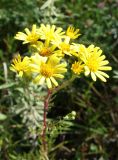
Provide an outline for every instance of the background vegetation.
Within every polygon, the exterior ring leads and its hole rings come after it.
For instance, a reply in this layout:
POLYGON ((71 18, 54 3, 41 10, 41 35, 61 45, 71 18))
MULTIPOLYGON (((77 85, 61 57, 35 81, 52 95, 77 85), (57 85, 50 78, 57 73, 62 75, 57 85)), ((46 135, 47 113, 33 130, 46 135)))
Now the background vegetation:
POLYGON ((39 87, 28 83, 24 89, 24 82, 18 79, 9 69, 12 58, 19 52, 23 55, 28 54, 28 48, 21 46, 21 43, 14 40, 14 36, 18 30, 22 31, 26 27, 30 27, 34 24, 40 25, 40 23, 49 23, 66 28, 71 24, 77 28, 80 28, 82 36, 77 41, 88 45, 92 43, 98 46, 100 46, 108 58, 113 69, 110 74, 110 78, 106 84, 99 81, 93 84, 89 78, 85 80, 85 78, 77 79, 67 87, 52 96, 48 116, 48 126, 49 126, 47 135, 49 154, 49 160, 118 160, 118 154, 118 92, 118 49, 117 51, 118 43, 118 0, 70 0, 49 0, 45 1, 41 0, 0 0, 0 69, 0 147, 0 160, 43 160, 45 155, 42 151, 40 136, 42 124, 43 102, 43 98, 45 95, 45 88, 39 87), (72 112, 74 109, 77 113, 75 120, 64 120, 63 117, 72 112))

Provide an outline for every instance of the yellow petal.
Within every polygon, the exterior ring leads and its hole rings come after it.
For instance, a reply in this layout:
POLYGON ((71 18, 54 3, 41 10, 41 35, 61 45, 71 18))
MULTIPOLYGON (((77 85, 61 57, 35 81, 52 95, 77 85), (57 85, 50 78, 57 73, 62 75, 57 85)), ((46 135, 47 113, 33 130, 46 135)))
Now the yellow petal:
POLYGON ((23 71, 20 71, 18 75, 20 76, 18 77, 22 77, 23 75, 23 71))
POLYGON ((25 28, 25 32, 27 33, 28 36, 30 33, 30 32, 28 28, 25 28))
POLYGON ((90 73, 90 71, 88 67, 87 66, 83 67, 85 68, 85 76, 88 76, 90 73))
POLYGON ((53 76, 58 78, 62 78, 60 79, 64 78, 64 76, 60 74, 54 74, 53 76))
POLYGON ((44 82, 45 81, 45 77, 42 76, 39 81, 39 83, 41 86, 44 82))
POLYGON ((101 62, 102 61, 105 59, 105 55, 103 55, 98 58, 101 62))
POLYGON ((46 78, 46 80, 48 88, 52 88, 52 84, 51 83, 50 78, 46 78))
POLYGON ((107 78, 109 78, 108 74, 105 73, 101 71, 97 71, 97 73, 102 75, 103 76, 107 78))
POLYGON ((94 81, 96 81, 96 76, 94 72, 91 72, 91 76, 94 81))
POLYGON ((11 65, 10 70, 14 72, 16 71, 11 65))
POLYGON ((33 81, 34 83, 38 83, 40 80, 42 76, 40 75, 38 75, 33 81))
POLYGON ((105 61, 101 61, 100 64, 101 66, 109 64, 109 61, 107 60, 103 60, 105 61))
POLYGON ((35 33, 36 31, 36 27, 35 23, 32 27, 32 33, 35 33))
POLYGON ((56 78, 50 77, 51 80, 55 86, 58 86, 58 82, 54 79, 56 78))
POLYGON ((58 68, 57 67, 56 72, 61 73, 67 72, 67 69, 65 68, 58 68))
POLYGON ((96 76, 104 82, 106 82, 106 79, 100 74, 96 72, 96 76))
POLYGON ((110 70, 108 71, 112 70, 112 67, 111 66, 103 66, 98 68, 100 69, 98 70, 110 70))

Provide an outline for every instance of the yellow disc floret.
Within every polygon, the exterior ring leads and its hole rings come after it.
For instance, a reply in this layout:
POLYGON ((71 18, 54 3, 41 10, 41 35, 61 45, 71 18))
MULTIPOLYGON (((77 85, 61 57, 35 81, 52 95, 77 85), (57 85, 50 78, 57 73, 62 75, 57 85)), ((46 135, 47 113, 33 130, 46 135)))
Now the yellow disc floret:
POLYGON ((41 75, 42 75, 48 78, 49 77, 53 76, 54 71, 54 67, 53 69, 52 66, 48 64, 42 62, 40 67, 40 71, 41 75))
POLYGON ((44 49, 43 47, 39 54, 42 56, 50 56, 52 53, 50 48, 45 47, 44 49))
POLYGON ((100 63, 99 59, 97 59, 96 55, 91 55, 87 60, 86 64, 88 67, 92 72, 96 72, 99 68, 99 63, 100 65, 99 61, 100 63))
POLYGON ((35 52, 44 57, 48 57, 52 55, 52 54, 56 54, 55 53, 56 46, 48 43, 47 41, 43 42, 39 41, 39 42, 36 43, 38 44, 32 45, 33 49, 34 47, 36 51, 35 52))

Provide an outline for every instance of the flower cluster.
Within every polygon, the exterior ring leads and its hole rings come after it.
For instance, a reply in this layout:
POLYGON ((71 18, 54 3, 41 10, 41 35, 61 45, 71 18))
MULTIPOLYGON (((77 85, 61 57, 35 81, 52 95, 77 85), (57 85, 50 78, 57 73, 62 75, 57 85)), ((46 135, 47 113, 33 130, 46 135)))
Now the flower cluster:
POLYGON ((91 75, 92 79, 96 82, 97 77, 103 81, 106 82, 106 78, 110 77, 103 71, 107 71, 112 69, 111 68, 108 64, 108 60, 105 60, 105 55, 102 54, 102 50, 98 47, 97 47, 92 44, 90 46, 86 47, 85 45, 77 43, 74 43, 73 40, 78 38, 80 35, 80 31, 71 26, 69 26, 65 32, 62 28, 47 24, 47 25, 42 24, 41 23, 40 28, 33 24, 31 32, 28 28, 25 28, 25 33, 21 32, 18 32, 15 37, 15 39, 23 41, 23 44, 29 44, 29 45, 32 49, 32 55, 29 57, 25 56, 24 58, 21 58, 20 54, 16 56, 13 60, 13 62, 11 65, 11 70, 17 72, 17 73, 20 77, 24 76, 29 76, 31 77, 33 82, 42 85, 46 83, 48 87, 48 88, 52 88, 56 86, 58 86, 59 81, 57 80, 64 78, 64 74, 68 71, 67 68, 67 64, 69 69, 70 61, 71 63, 71 68, 72 74, 79 75, 83 73, 85 74, 85 76, 91 75), (68 61, 69 57, 72 60, 68 61))

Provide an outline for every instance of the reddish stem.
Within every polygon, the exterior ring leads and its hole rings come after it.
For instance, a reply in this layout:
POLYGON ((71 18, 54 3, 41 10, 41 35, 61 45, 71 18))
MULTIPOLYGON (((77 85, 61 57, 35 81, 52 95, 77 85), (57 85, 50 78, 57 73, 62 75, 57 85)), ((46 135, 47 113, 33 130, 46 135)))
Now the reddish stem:
POLYGON ((46 133, 47 123, 46 119, 47 121, 47 114, 49 103, 50 98, 52 91, 48 89, 48 92, 46 98, 45 96, 44 105, 44 109, 43 120, 43 124, 42 137, 42 142, 44 151, 48 150, 47 149, 46 144, 46 133))

